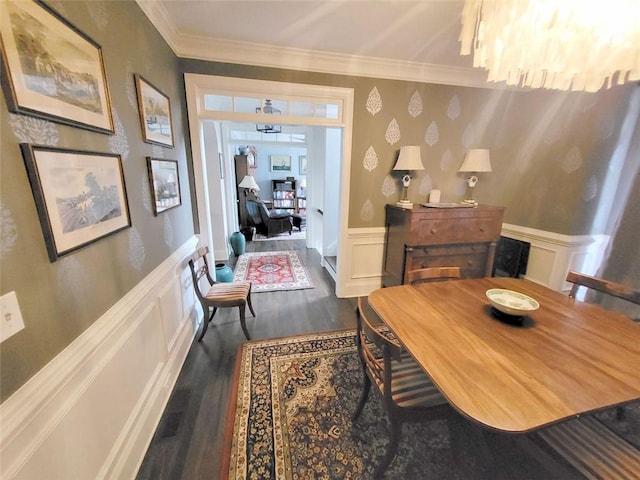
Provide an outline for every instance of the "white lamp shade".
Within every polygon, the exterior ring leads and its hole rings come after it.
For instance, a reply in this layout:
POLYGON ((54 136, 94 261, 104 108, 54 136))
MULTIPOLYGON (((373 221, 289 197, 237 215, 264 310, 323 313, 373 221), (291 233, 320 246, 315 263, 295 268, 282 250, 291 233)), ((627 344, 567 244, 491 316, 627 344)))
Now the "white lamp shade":
POLYGON ((239 185, 239 187, 259 191, 260 189, 253 176, 249 175, 246 175, 242 180, 239 185))
POLYGON ((489 149, 470 149, 468 152, 458 172, 491 172, 492 170, 490 159, 489 149))
POLYGON ((420 146, 401 146, 399 157, 393 169, 394 170, 401 170, 405 171, 418 170, 425 170, 421 160, 420 150, 420 146))

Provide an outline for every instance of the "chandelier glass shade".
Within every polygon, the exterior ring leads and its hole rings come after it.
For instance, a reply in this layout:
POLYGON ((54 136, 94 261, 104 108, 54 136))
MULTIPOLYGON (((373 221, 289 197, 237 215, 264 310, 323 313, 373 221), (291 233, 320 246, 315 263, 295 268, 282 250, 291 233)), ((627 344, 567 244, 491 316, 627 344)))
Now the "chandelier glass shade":
POLYGON ((462 55, 474 54, 473 66, 488 69, 488 81, 504 81, 509 85, 526 87, 595 92, 604 87, 640 80, 640 2, 636 0, 511 0, 507 1, 485 0, 465 0, 460 38, 462 55))

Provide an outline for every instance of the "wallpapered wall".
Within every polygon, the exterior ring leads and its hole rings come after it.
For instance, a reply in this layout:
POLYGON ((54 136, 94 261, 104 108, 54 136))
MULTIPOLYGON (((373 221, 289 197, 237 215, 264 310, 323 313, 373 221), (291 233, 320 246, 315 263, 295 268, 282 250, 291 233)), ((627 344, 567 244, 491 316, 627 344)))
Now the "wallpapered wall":
POLYGON ((417 203, 426 201, 431 188, 442 190, 442 201, 459 201, 466 197, 465 175, 457 172, 469 148, 487 148, 491 150, 492 173, 482 174, 474 196, 482 203, 506 206, 505 222, 571 235, 593 233, 592 224, 610 161, 620 142, 621 129, 635 85, 614 88, 597 94, 547 91, 518 92, 300 72, 181 59, 181 69, 185 72, 317 84, 354 88, 355 94, 349 223, 351 228, 384 226, 384 204, 395 203, 401 196, 401 172, 391 172, 402 145, 420 145, 425 171, 415 172, 408 198, 417 203))
POLYGON ((0 345, 1 395, 4 400, 69 344, 190 237, 194 232, 185 147, 186 116, 183 110, 184 92, 182 78, 177 72, 177 59, 140 9, 132 2, 66 2, 47 2, 63 16, 102 47, 115 127, 115 135, 107 135, 8 112, 4 95, 0 101, 1 140, 0 155, 1 168, 0 227, 1 294, 16 291, 26 328, 0 345), (118 154, 122 157, 132 227, 100 240, 53 263, 49 262, 35 205, 19 146, 20 142, 118 154), (140 74, 170 98, 172 108, 175 148, 164 148, 143 142, 133 73, 140 74), (154 216, 146 163, 147 156, 178 161, 183 205, 154 216))

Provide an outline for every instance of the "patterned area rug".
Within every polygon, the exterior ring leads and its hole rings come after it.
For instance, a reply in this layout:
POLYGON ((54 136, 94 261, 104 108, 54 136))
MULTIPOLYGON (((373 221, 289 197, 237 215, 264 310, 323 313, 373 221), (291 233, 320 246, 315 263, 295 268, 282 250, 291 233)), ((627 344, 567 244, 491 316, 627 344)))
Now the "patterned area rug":
MULTIPOLYGON (((388 429, 385 411, 377 396, 372 393, 356 425, 352 424, 350 418, 356 406, 362 386, 362 373, 355 342, 355 332, 351 330, 247 343, 243 344, 237 360, 235 376, 237 389, 230 401, 221 478, 233 480, 248 479, 372 479, 375 467, 385 453, 388 442, 388 429)), ((486 478, 472 455, 453 453, 464 449, 451 449, 449 421, 439 420, 424 424, 405 424, 397 456, 387 472, 386 478, 411 479, 453 479, 486 478)))
MULTIPOLYGON (((348 330, 262 341, 248 342, 241 346, 237 359, 233 389, 228 409, 222 465, 221 478, 230 480, 251 479, 305 480, 312 479, 372 479, 375 467, 385 453, 388 442, 388 426, 386 413, 377 395, 372 392, 358 422, 354 425, 350 419, 358 401, 362 386, 362 372, 356 349, 354 330, 348 330)), ((390 479, 518 479, 537 480, 553 478, 532 456, 515 445, 510 435, 492 433, 483 429, 484 440, 494 455, 489 465, 486 461, 486 451, 479 447, 477 428, 461 417, 418 424, 405 424, 397 455, 384 477, 390 479)), ((636 430, 640 413, 639 406, 628 407, 628 420, 620 422, 602 417, 601 421, 623 434, 625 430, 636 430)))
POLYGON ((238 281, 248 280, 252 282, 252 292, 259 292, 293 290, 314 288, 314 285, 306 268, 296 251, 281 251, 277 252, 266 252, 246 253, 240 256, 235 268, 233 280, 238 281))

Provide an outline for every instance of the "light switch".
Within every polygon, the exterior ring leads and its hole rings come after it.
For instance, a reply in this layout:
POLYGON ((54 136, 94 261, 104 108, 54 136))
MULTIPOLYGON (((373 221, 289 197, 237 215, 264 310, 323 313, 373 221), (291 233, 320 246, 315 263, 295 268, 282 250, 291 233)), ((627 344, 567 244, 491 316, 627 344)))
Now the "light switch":
POLYGON ((15 291, 12 291, 0 297, 0 342, 3 342, 10 337, 25 328, 15 291))

